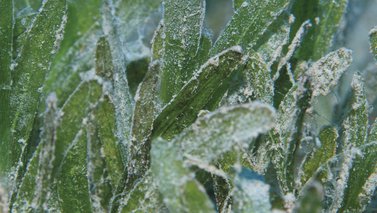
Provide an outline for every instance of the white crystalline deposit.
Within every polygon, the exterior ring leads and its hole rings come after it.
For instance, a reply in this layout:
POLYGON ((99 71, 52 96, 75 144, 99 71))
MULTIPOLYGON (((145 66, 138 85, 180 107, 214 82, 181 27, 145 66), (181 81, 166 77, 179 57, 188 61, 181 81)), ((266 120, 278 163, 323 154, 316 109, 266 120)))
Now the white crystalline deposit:
POLYGON ((330 53, 313 64, 310 68, 307 73, 311 78, 311 83, 313 91, 313 96, 325 95, 329 94, 331 88, 336 85, 338 81, 341 76, 347 69, 350 65, 352 61, 352 53, 349 49, 342 48, 330 53))

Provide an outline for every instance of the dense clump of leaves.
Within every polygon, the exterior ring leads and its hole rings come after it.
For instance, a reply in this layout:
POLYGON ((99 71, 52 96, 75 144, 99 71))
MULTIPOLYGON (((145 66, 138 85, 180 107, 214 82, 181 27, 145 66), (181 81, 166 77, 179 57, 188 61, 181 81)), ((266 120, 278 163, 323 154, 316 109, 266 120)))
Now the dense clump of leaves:
MULTIPOLYGON (((89 0, 84 5, 76 1, 31 0, 27 1, 0 0, 0 190, 0 212, 15 211, 56 212, 271 212, 275 210, 290 212, 365 212, 377 186, 377 122, 370 123, 362 76, 354 74, 349 97, 343 104, 342 116, 325 126, 318 122, 315 105, 321 104, 321 97, 329 95, 352 62, 351 51, 344 48, 332 50, 332 39, 339 26, 347 4, 347 0, 267 0, 263 2, 248 0, 233 0, 234 14, 219 37, 214 41, 204 23, 206 13, 205 0, 145 0, 131 1, 89 0)), ((371 50, 377 58, 377 29, 370 32, 371 50)))

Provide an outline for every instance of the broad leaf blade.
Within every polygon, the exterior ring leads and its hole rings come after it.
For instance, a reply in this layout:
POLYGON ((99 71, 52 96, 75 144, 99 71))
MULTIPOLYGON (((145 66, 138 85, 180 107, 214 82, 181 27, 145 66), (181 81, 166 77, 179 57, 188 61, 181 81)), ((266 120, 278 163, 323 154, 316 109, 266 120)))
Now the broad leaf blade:
POLYGON ((366 206, 371 198, 376 187, 376 176, 377 168, 376 164, 377 156, 377 145, 374 141, 374 143, 368 144, 362 147, 361 155, 357 155, 353 160, 352 167, 350 170, 349 177, 347 183, 347 187, 344 192, 344 197, 342 205, 339 211, 354 212, 361 212, 365 210, 366 206))
POLYGON ((258 53, 250 51, 249 50, 249 54, 244 59, 246 64, 239 69, 241 77, 240 84, 233 92, 231 88, 228 92, 228 97, 226 97, 226 104, 230 104, 229 105, 246 103, 255 100, 259 100, 265 103, 272 104, 274 89, 273 82, 271 78, 271 74, 270 70, 267 65, 258 53))
POLYGON ((342 124, 343 130, 342 140, 344 148, 345 148, 351 145, 357 147, 361 146, 361 145, 365 144, 367 136, 368 118, 368 108, 366 100, 365 90, 363 84, 361 76, 359 74, 355 74, 352 81, 351 86, 352 88, 351 107, 346 118, 344 120, 342 124))
POLYGON ((307 72, 307 73, 310 78, 314 97, 320 95, 324 96, 330 93, 331 88, 335 86, 338 82, 343 73, 348 69, 352 62, 352 53, 350 50, 343 48, 330 53, 319 60, 313 64, 307 72))
POLYGON ((184 162, 183 156, 179 154, 179 148, 176 144, 166 141, 161 138, 159 138, 153 141, 151 155, 152 157, 151 166, 153 177, 161 194, 163 195, 165 204, 171 212, 214 212, 214 207, 203 187, 195 178, 194 173, 190 171, 184 162))
POLYGON ((90 106, 96 106, 102 95, 102 87, 95 81, 91 80, 82 84, 81 84, 64 105, 61 110, 64 114, 62 117, 60 127, 57 133, 57 137, 54 167, 53 175, 57 182, 57 191, 60 199, 61 211, 88 211, 91 210, 87 175, 87 165, 86 161, 87 157, 87 141, 86 132, 88 117, 90 106))
POLYGON ((164 103, 168 103, 180 90, 183 86, 192 76, 195 71, 195 66, 191 65, 195 63, 194 59, 198 51, 202 32, 205 8, 205 2, 202 0, 190 0, 186 1, 166 0, 164 3, 164 13, 163 17, 164 23, 164 38, 163 42, 164 46, 164 53, 162 63, 160 97, 164 103))
POLYGON ((304 184, 312 177, 320 166, 325 163, 336 154, 336 148, 337 144, 338 134, 336 129, 332 127, 325 127, 325 128, 321 130, 319 134, 318 139, 320 143, 320 146, 314 149, 310 155, 305 158, 302 168, 301 179, 301 183, 304 184))
POLYGON ((183 152, 201 160, 201 161, 209 163, 217 159, 224 153, 229 151, 236 146, 248 147, 251 140, 257 137, 259 134, 267 132, 274 124, 274 110, 267 105, 256 102, 249 104, 239 105, 232 107, 223 108, 199 118, 196 122, 173 140, 172 143, 178 143, 183 151, 183 152))
POLYGON ((53 184, 52 174, 55 157, 56 132, 59 124, 60 114, 59 109, 57 109, 57 100, 55 94, 50 94, 46 102, 46 111, 44 114, 44 124, 41 136, 41 140, 37 148, 28 165, 25 176, 23 177, 19 188, 13 191, 13 200, 11 204, 12 209, 18 211, 25 211, 29 210, 40 211, 45 211, 50 207, 51 199, 46 199, 51 192, 53 184))
POLYGON ((48 73, 53 54, 57 49, 62 36, 66 20, 66 1, 53 1, 49 0, 44 2, 39 13, 35 18, 32 26, 29 32, 25 43, 19 57, 16 62, 17 64, 14 69, 12 78, 14 83, 12 87, 13 93, 11 99, 12 115, 14 115, 12 122, 14 132, 14 136, 10 150, 12 150, 12 154, 8 157, 9 161, 14 163, 20 154, 20 147, 17 143, 21 141, 27 141, 32 128, 33 121, 36 114, 42 86, 47 73, 48 73))
POLYGON ((2 175, 6 170, 10 168, 10 164, 8 156, 12 155, 9 153, 11 146, 11 122, 10 111, 11 113, 10 100, 12 79, 10 65, 11 65, 12 55, 13 31, 14 17, 13 0, 0 0, 0 9, 1 13, 0 22, 0 85, 0 117, 1 115, 0 124, 0 144, 1 148, 0 155, 0 175, 2 175))
POLYGON ((239 9, 234 13, 232 20, 228 24, 224 31, 219 37, 210 51, 210 55, 214 55, 232 46, 237 45, 241 45, 243 48, 252 47, 254 46, 256 42, 266 29, 273 21, 275 17, 279 15, 286 7, 289 1, 285 0, 269 0, 261 4, 260 2, 249 0, 245 0, 241 5, 239 9))
POLYGON ((152 171, 158 181, 158 185, 161 192, 168 201, 167 204, 170 209, 175 209, 186 208, 193 210, 194 206, 188 205, 192 202, 205 202, 199 205, 208 208, 208 200, 204 199, 207 195, 200 192, 200 187, 192 177, 189 169, 186 164, 194 161, 206 165, 218 159, 225 153, 237 146, 243 147, 248 145, 252 139, 256 137, 261 133, 268 131, 273 126, 274 116, 274 110, 267 105, 259 103, 254 103, 225 108, 223 108, 199 118, 196 122, 170 142, 160 139, 154 140, 152 146, 152 171), (197 198, 197 201, 191 200, 196 193, 199 196, 204 196, 202 201, 197 198), (186 199, 191 201, 184 203, 186 199), (180 187, 185 189, 179 190, 180 187))
MULTIPOLYGON (((154 123, 154 128, 152 138, 155 138, 161 136, 166 139, 172 139, 172 137, 194 122, 200 110, 201 110, 208 104, 212 103, 212 97, 223 84, 226 83, 226 79, 230 76, 233 71, 235 71, 242 62, 241 57, 242 57, 240 47, 233 47, 214 57, 204 64, 195 75, 182 89, 177 95, 162 111, 156 119, 154 123), (175 118, 181 118, 178 120, 175 118)), ((226 91, 222 91, 221 98, 226 91)))
POLYGON ((164 212, 168 210, 163 211, 165 207, 163 203, 162 197, 157 187, 150 171, 148 171, 141 180, 139 180, 125 197, 124 200, 121 200, 122 205, 120 207, 118 212, 128 213, 129 212, 164 212))
POLYGON ((292 11, 297 20, 295 25, 292 29, 292 33, 295 33, 301 24, 307 20, 310 20, 313 25, 313 28, 305 38, 303 43, 298 53, 297 57, 301 60, 309 60, 307 59, 317 60, 325 54, 329 50, 332 45, 334 35, 337 31, 346 8, 348 1, 346 0, 337 0, 333 1, 321 0, 309 0, 305 1, 299 0, 294 0, 292 7, 292 11))

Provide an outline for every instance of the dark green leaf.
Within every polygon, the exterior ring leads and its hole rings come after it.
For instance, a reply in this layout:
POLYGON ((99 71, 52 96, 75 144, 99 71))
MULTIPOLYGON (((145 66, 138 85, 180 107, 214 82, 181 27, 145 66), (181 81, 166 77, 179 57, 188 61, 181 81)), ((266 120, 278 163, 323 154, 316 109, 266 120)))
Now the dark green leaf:
POLYGON ((297 201, 293 212, 298 213, 309 213, 307 212, 314 213, 321 213, 322 211, 322 201, 324 197, 324 195, 323 188, 321 184, 317 182, 312 182, 304 188, 300 193, 299 197, 297 201))
MULTIPOLYGON (((200 110, 201 110, 207 105, 211 103, 213 96, 226 80, 238 67, 242 62, 241 57, 242 59, 241 49, 238 47, 233 47, 208 60, 182 89, 177 95, 162 111, 156 119, 154 123, 154 128, 152 138, 155 138, 161 136, 166 139, 172 139, 172 137, 194 122, 200 110)), ((224 90, 221 97, 225 92, 224 90)))
POLYGON ((32 26, 28 33, 27 39, 18 58, 17 57, 12 77, 13 79, 11 103, 12 111, 12 128, 14 131, 12 144, 9 149, 12 154, 7 157, 11 165, 17 161, 21 151, 20 143, 25 143, 28 139, 37 110, 39 100, 45 77, 49 70, 53 54, 57 51, 58 46, 62 36, 66 20, 66 1, 53 1, 49 0, 44 2, 39 14, 35 18, 32 26))
POLYGON ((1 115, 0 124, 0 147, 1 145, 0 154, 0 177, 11 167, 12 163, 9 158, 12 154, 10 153, 12 145, 11 138, 11 120, 10 111, 11 113, 10 101, 12 80, 11 73, 12 48, 13 34, 14 13, 13 4, 13 0, 0 0, 0 9, 1 13, 0 22, 0 86, 0 117, 1 115))
POLYGON ((128 169, 129 181, 134 180, 139 177, 143 175, 149 167, 150 161, 150 155, 149 157, 151 142, 150 138, 152 131, 153 126, 153 122, 157 113, 158 109, 156 99, 158 83, 158 73, 160 66, 158 61, 151 64, 148 72, 145 77, 143 81, 140 85, 136 95, 136 100, 134 112, 133 117, 132 129, 132 133, 131 143, 129 148, 128 165, 128 169))
POLYGON ((312 177, 319 167, 327 162, 331 158, 336 154, 336 148, 337 144, 338 134, 336 129, 332 127, 326 127, 320 131, 318 138, 319 142, 320 142, 319 147, 316 147, 309 156, 307 156, 303 164, 301 176, 301 183, 304 184, 312 177))
POLYGON ((202 32, 205 8, 204 7, 205 4, 203 0, 191 0, 187 1, 167 0, 164 3, 164 13, 163 17, 164 23, 163 30, 164 36, 163 41, 164 53, 162 63, 160 97, 164 103, 168 103, 181 89, 196 71, 192 64, 196 62, 194 59, 198 52, 202 32))
POLYGON ((266 0, 262 5, 259 1, 245 0, 240 7, 235 13, 232 19, 228 24, 224 31, 217 40, 211 50, 210 53, 212 56, 228 48, 235 45, 240 45, 244 48, 253 47, 256 42, 266 29, 281 12, 285 9, 288 4, 289 0, 266 0))

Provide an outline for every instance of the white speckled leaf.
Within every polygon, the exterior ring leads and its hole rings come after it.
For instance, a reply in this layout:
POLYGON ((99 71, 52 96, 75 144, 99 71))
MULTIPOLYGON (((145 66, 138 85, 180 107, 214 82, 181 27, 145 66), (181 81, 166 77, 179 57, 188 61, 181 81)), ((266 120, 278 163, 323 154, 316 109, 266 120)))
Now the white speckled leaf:
POLYGON ((326 96, 329 93, 331 88, 335 86, 345 70, 346 71, 350 65, 352 61, 352 54, 350 50, 343 48, 338 50, 330 53, 313 64, 307 72, 308 76, 310 76, 311 83, 314 97, 320 95, 326 96))

